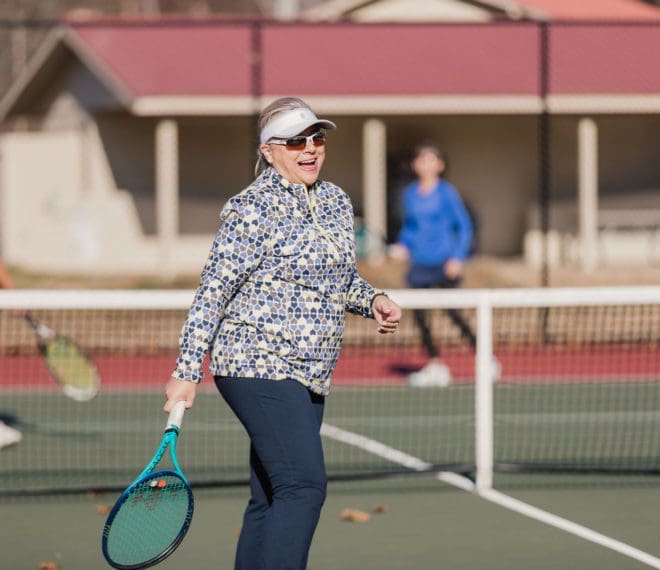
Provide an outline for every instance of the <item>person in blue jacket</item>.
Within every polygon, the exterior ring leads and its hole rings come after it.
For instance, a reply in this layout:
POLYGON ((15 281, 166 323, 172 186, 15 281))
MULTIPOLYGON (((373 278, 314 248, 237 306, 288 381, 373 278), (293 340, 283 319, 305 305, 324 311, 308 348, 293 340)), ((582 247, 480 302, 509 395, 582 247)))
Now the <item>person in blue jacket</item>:
MULTIPOLYGON (((445 157, 440 147, 434 142, 425 142, 415 147, 411 164, 416 179, 405 187, 403 194, 403 224, 396 243, 390 249, 392 257, 409 260, 409 269, 406 277, 409 288, 454 288, 460 285, 466 261, 472 250, 474 238, 474 227, 470 216, 456 188, 442 177, 446 167, 445 157)), ((424 311, 416 310, 414 314, 429 361, 425 367, 409 376, 409 384, 415 386, 448 386, 452 380, 451 372, 441 359, 424 311)), ((469 325, 457 310, 448 310, 448 315, 472 347, 476 347, 476 338, 469 325)))

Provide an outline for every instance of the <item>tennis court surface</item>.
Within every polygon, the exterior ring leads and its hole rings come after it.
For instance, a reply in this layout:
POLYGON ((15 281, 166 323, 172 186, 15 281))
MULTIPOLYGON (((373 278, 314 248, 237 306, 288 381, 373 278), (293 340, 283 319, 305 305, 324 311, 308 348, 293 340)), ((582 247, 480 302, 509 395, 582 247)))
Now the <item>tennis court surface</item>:
MULTIPOLYGON (((399 291, 392 294, 406 309, 425 309, 455 380, 450 387, 409 388, 406 376, 425 362, 410 310, 395 337, 377 335, 372 322, 349 318, 344 349, 327 404, 323 433, 328 469, 332 482, 308 568, 388 568, 660 568, 659 484, 660 464, 660 287, 614 289, 420 292, 399 291), (446 314, 449 308, 460 310, 478 335, 478 355, 461 337, 446 314), (341 521, 341 511, 348 508, 364 511, 372 517, 365 523, 341 521), (494 383, 489 373, 492 354, 501 362, 502 374, 494 383)), ((104 510, 140 470, 158 444, 164 421, 162 387, 173 366, 179 332, 191 292, 2 292, 0 322, 0 419, 22 431, 22 443, 0 451, 0 493, 3 497, 2 538, 7 568, 36 568, 49 560, 63 568, 104 568, 99 546, 104 510), (97 365, 102 383, 100 393, 85 403, 68 398, 51 378, 31 331, 14 309, 27 309, 59 334, 72 338, 97 365)), ((230 568, 246 494, 247 441, 238 423, 208 382, 186 418, 179 443, 180 461, 196 492, 197 508, 189 536, 163 568, 230 568)))

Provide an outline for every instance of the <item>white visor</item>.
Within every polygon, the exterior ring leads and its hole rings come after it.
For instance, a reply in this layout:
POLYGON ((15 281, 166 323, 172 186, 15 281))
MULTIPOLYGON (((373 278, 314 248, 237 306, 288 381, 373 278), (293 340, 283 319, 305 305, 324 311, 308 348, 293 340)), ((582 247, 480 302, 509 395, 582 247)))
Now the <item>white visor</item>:
POLYGON ((259 141, 263 144, 273 138, 287 139, 295 136, 301 133, 313 125, 318 125, 326 129, 336 129, 336 125, 332 122, 324 119, 319 119, 308 107, 279 112, 264 128, 261 132, 259 141))

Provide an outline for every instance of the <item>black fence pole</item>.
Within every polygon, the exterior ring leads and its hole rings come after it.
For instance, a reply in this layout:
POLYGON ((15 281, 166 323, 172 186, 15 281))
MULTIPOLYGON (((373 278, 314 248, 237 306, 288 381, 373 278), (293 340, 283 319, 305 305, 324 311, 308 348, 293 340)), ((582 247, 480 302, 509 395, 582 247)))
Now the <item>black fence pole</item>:
POLYGON ((542 287, 550 286, 550 275, 548 253, 548 237, 550 222, 550 200, 551 168, 550 118, 547 99, 549 88, 549 24, 543 21, 540 25, 539 93, 541 102, 541 112, 538 118, 538 174, 539 186, 538 199, 540 218, 540 227, 542 238, 542 248, 541 273, 540 278, 542 287))
MULTIPOLYGON (((251 29, 251 93, 254 105, 254 111, 251 118, 251 124, 252 138, 251 136, 252 149, 256 149, 259 144, 259 128, 258 121, 260 112, 258 108, 260 104, 262 94, 263 58, 262 33, 262 23, 259 21, 253 21, 251 29)), ((255 159, 251 162, 248 180, 254 179, 254 160, 256 160, 256 151, 251 156, 255 159)))

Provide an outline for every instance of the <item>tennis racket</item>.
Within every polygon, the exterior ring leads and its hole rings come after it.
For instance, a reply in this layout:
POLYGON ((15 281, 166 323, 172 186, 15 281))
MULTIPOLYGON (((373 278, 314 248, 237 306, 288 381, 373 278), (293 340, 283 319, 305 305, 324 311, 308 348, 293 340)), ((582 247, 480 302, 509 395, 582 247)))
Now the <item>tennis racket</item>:
POLYGON ((45 360, 46 366, 50 375, 60 386, 65 395, 77 401, 86 401, 92 399, 99 391, 101 382, 97 367, 78 345, 69 338, 55 333, 52 329, 41 323, 29 312, 25 312, 23 316, 36 335, 38 346, 45 360))
POLYGON ((181 401, 174 406, 169 416, 160 446, 147 466, 119 498, 109 514, 103 530, 102 541, 102 551, 109 564, 115 568, 124 570, 148 568, 167 558, 180 544, 188 530, 193 516, 194 504, 192 490, 179 465, 176 455, 176 443, 185 408, 185 402, 181 401), (169 447, 174 470, 153 471, 169 447))

